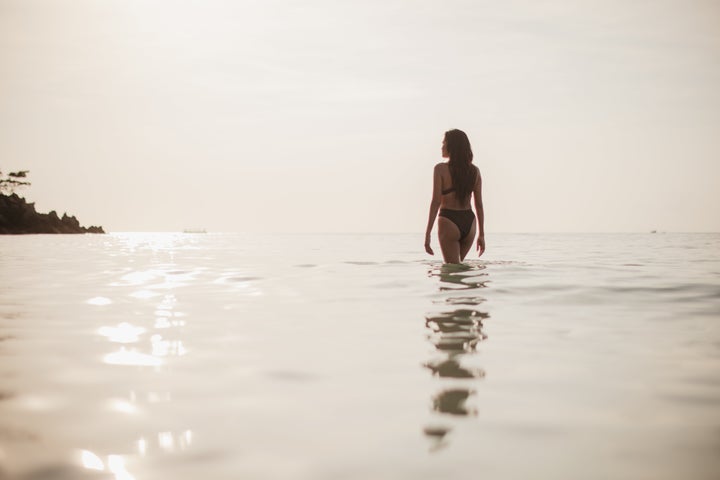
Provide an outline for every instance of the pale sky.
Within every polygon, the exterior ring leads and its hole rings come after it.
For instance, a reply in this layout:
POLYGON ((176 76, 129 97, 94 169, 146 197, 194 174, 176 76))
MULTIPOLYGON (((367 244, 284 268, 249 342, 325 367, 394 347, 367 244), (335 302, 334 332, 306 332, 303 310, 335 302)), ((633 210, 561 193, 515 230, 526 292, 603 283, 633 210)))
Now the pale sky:
POLYGON ((527 1, 441 0, 256 0, 0 0, 0 168, 3 172, 28 168, 33 185, 23 193, 40 210, 74 213, 84 225, 103 225, 108 231, 173 231, 200 227, 212 231, 283 232, 424 232, 431 191, 433 165, 439 161, 443 132, 455 127, 468 132, 483 179, 487 232, 573 232, 720 231, 720 1, 671 0, 527 1))

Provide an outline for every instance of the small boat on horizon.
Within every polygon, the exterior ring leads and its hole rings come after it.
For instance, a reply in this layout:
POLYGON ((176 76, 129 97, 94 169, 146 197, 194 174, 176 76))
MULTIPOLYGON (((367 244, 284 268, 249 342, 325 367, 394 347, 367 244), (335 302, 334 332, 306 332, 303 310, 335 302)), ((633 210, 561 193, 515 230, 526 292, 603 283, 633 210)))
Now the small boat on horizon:
POLYGON ((206 229, 185 229, 184 228, 183 233, 203 233, 201 234, 207 233, 206 229))

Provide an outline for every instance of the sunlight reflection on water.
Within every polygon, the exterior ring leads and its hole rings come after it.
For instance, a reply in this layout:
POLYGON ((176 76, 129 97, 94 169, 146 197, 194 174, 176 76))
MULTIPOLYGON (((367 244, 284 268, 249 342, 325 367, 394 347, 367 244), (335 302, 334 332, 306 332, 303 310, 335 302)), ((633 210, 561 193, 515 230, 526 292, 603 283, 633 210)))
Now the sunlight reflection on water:
POLYGON ((102 327, 97 331, 101 335, 107 337, 110 341, 118 343, 134 343, 138 341, 140 336, 147 331, 145 328, 135 326, 126 322, 122 322, 115 327, 102 327))

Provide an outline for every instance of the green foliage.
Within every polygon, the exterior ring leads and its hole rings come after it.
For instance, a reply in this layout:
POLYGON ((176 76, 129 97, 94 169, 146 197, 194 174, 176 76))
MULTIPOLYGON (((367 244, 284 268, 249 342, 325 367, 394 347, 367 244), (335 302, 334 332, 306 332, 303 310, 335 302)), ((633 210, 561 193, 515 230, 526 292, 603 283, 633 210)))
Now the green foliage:
POLYGON ((13 194, 17 188, 23 188, 32 184, 26 181, 20 180, 27 178, 28 170, 24 170, 22 171, 12 172, 5 174, 0 170, 0 193, 5 194, 13 194))

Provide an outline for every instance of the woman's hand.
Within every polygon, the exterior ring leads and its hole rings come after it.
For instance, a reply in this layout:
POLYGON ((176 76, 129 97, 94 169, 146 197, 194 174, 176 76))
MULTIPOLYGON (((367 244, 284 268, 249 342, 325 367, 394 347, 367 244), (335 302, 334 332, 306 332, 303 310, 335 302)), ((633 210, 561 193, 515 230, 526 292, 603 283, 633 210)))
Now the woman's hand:
POLYGON ((430 245, 430 239, 426 237, 424 247, 425 245, 425 250, 428 254, 433 255, 434 255, 434 253, 430 245))
POLYGON ((485 250, 485 242, 484 235, 480 235, 477 240, 477 244, 478 256, 482 256, 485 250))

